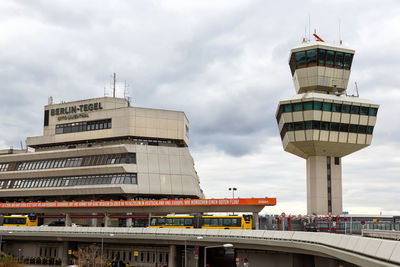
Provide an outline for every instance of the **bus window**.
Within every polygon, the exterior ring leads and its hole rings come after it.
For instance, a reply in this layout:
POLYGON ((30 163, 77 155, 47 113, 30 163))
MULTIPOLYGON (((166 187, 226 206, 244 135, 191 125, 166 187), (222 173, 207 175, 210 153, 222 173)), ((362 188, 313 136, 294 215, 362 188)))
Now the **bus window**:
POLYGON ((25 217, 13 217, 9 216, 11 217, 4 217, 4 220, 3 225, 26 225, 26 222, 27 218, 25 217))
POLYGON ((187 226, 192 226, 193 224, 193 219, 191 218, 185 218, 184 221, 184 225, 187 226))

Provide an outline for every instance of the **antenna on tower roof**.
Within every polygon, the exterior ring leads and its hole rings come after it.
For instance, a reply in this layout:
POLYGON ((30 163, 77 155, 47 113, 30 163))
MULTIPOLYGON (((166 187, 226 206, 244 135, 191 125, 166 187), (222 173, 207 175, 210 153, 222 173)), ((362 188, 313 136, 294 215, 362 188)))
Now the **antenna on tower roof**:
POLYGON ((341 30, 341 21, 339 18, 339 37, 340 45, 342 45, 341 30))
POLYGON ((356 97, 359 97, 359 94, 357 82, 355 82, 355 86, 356 92, 357 93, 356 97))
POLYGON ((310 42, 311 38, 310 30, 311 26, 310 27, 311 23, 311 21, 310 23, 311 19, 310 17, 311 17, 309 13, 309 37, 308 39, 310 42))
POLYGON ((115 98, 116 83, 116 74, 114 71, 113 80, 113 98, 115 98))

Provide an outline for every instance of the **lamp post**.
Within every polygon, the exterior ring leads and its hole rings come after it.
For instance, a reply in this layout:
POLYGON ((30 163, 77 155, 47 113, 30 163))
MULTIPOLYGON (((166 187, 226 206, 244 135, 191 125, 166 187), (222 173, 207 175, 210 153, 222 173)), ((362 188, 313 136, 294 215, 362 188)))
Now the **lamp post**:
POLYGON ((232 191, 232 198, 234 198, 234 192, 238 190, 237 189, 236 187, 231 187, 233 188, 229 188, 229 191, 232 191))
MULTIPOLYGON (((185 257, 184 263, 184 267, 187 267, 187 239, 183 240, 185 241, 184 244, 184 259, 185 257)), ((202 236, 198 236, 194 239, 199 240, 203 239, 203 237, 202 236)))
POLYGON ((102 236, 101 241, 101 267, 103 267, 103 239, 104 239, 102 236))
POLYGON ((204 247, 204 267, 207 267, 207 257, 206 259, 207 253, 207 249, 210 248, 214 248, 221 247, 228 248, 233 247, 233 244, 229 244, 230 243, 221 245, 213 246, 204 247))

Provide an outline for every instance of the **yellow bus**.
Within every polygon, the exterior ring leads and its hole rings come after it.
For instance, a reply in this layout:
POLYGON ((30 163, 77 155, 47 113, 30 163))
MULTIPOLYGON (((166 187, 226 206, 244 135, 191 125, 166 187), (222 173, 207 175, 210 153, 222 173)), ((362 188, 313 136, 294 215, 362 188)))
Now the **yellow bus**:
POLYGON ((252 215, 244 215, 218 216, 206 215, 204 216, 151 216, 149 228, 192 228, 215 229, 252 229, 252 215))
POLYGON ((31 215, 12 215, 8 216, 4 216, 3 222, 3 226, 38 226, 38 220, 37 216, 31 215))
POLYGON ((232 215, 230 216, 202 216, 201 221, 201 228, 206 229, 242 229, 251 230, 252 228, 252 217, 251 215, 247 215, 239 216, 232 215))

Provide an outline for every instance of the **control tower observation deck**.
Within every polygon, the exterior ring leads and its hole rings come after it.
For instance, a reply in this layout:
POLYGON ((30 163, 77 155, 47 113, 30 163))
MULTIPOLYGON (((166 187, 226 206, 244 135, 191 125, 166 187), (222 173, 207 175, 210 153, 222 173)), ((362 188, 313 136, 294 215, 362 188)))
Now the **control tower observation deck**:
POLYGON ((131 107, 128 101, 121 98, 104 97, 85 100, 54 104, 49 98, 49 104, 44 107, 44 125, 43 136, 31 137, 27 138, 27 145, 36 152, 8 151, 0 154, 0 202, 58 201, 97 200, 134 200, 157 199, 204 198, 200 185, 198 176, 194 168, 194 161, 188 149, 188 140, 189 122, 183 112, 145 108, 131 107))
POLYGON ((307 42, 291 50, 289 62, 295 88, 297 94, 280 101, 276 114, 278 124, 284 150, 307 160, 307 214, 342 214, 342 166, 341 158, 349 154, 359 150, 371 144, 378 109, 379 105, 372 103, 371 101, 352 96, 348 96, 345 92, 348 84, 352 62, 355 51, 341 46, 327 44, 317 36, 318 42, 307 42))

